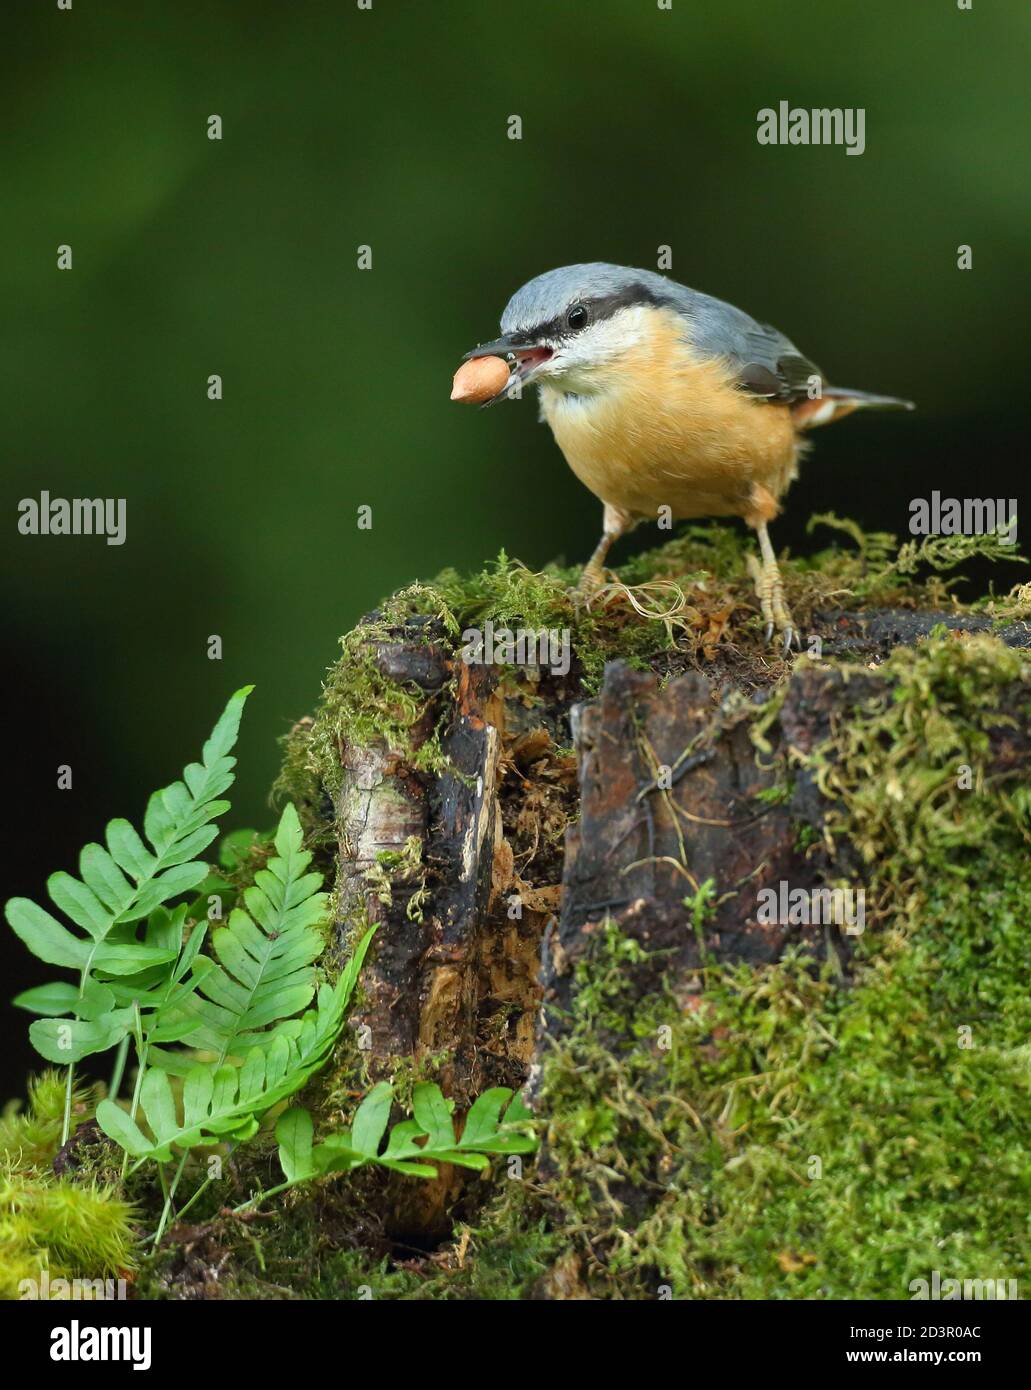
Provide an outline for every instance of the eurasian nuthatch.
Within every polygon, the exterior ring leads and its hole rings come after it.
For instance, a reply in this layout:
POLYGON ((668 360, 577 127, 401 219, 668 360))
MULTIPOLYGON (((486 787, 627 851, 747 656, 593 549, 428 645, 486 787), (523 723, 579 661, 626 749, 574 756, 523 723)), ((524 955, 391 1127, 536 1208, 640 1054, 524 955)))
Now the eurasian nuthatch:
POLYGON ((500 320, 503 336, 466 354, 466 360, 495 354, 510 359, 511 376, 489 405, 531 382, 540 388, 541 412, 573 472, 604 503, 603 534, 583 574, 583 587, 597 587, 611 543, 643 518, 657 518, 665 506, 671 519, 740 515, 757 533, 762 564, 749 557, 769 638, 775 626, 790 646, 793 627, 767 525, 779 510, 779 500, 796 476, 806 431, 863 407, 913 408, 908 401, 828 385, 821 371, 782 334, 733 306, 650 271, 591 262, 552 270, 528 282, 512 296, 500 320))

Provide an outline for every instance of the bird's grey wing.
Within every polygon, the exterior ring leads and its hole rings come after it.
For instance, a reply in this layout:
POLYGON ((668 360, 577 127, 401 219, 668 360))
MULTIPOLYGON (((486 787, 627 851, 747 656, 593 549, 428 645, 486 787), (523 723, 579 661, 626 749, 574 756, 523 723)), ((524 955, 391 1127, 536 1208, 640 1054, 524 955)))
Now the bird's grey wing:
POLYGON ((753 395, 772 401, 787 402, 809 398, 812 378, 824 379, 821 370, 784 335, 771 326, 762 324, 732 305, 695 291, 688 291, 677 307, 687 320, 686 332, 693 346, 705 357, 723 357, 732 364, 742 389, 753 395))

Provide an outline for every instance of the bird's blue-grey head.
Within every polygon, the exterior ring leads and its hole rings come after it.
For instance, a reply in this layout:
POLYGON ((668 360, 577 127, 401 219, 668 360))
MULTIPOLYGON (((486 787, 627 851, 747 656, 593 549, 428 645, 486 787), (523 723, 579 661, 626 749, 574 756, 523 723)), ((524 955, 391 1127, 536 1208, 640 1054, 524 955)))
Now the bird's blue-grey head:
POLYGON ((603 263, 588 263, 553 269, 524 284, 511 298, 501 317, 502 336, 466 354, 466 359, 491 355, 508 356, 513 363, 509 382, 494 400, 511 395, 516 388, 531 381, 572 391, 591 390, 591 373, 628 350, 644 333, 642 312, 656 307, 679 309, 678 296, 691 292, 655 272, 603 263))

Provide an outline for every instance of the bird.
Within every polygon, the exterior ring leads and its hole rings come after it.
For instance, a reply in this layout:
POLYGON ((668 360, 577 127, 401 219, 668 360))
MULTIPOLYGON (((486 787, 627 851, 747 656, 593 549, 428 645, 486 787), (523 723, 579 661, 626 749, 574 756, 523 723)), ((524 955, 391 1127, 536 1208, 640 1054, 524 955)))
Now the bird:
POLYGON ((785 600, 784 587, 768 528, 798 470, 810 430, 863 408, 914 409, 910 400, 829 385, 822 371, 781 332, 724 301, 681 284, 656 271, 596 262, 559 267, 532 278, 512 295, 500 319, 501 336, 465 354, 465 362, 490 356, 507 360, 510 375, 486 406, 538 387, 541 414, 572 471, 603 504, 602 534, 577 587, 590 596, 604 581, 604 565, 612 544, 642 520, 741 517, 756 533, 760 557, 747 556, 769 642, 776 630, 786 649, 802 643, 785 600))

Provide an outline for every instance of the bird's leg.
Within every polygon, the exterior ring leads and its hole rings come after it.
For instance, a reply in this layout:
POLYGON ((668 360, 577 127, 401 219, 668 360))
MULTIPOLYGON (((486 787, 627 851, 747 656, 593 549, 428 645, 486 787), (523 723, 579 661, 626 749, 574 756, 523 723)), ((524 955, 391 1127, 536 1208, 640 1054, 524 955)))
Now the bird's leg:
POLYGON ((631 514, 609 503, 605 503, 603 514, 603 534, 583 571, 577 588, 580 593, 590 594, 599 588, 604 581, 604 563, 611 545, 621 536, 633 527, 634 519, 631 514))
POLYGON ((590 559, 583 570, 576 589, 581 593, 590 593, 595 591, 604 583, 604 571, 603 567, 608 551, 616 537, 604 531, 602 536, 595 548, 590 559))
POLYGON ((800 639, 796 633, 793 620, 785 601, 783 584, 776 558, 768 533, 766 521, 760 521, 755 526, 762 559, 762 565, 750 553, 747 558, 748 567, 754 582, 763 617, 766 623, 765 638, 769 642, 775 629, 783 635, 785 652, 789 651, 793 640, 800 644, 800 639))

